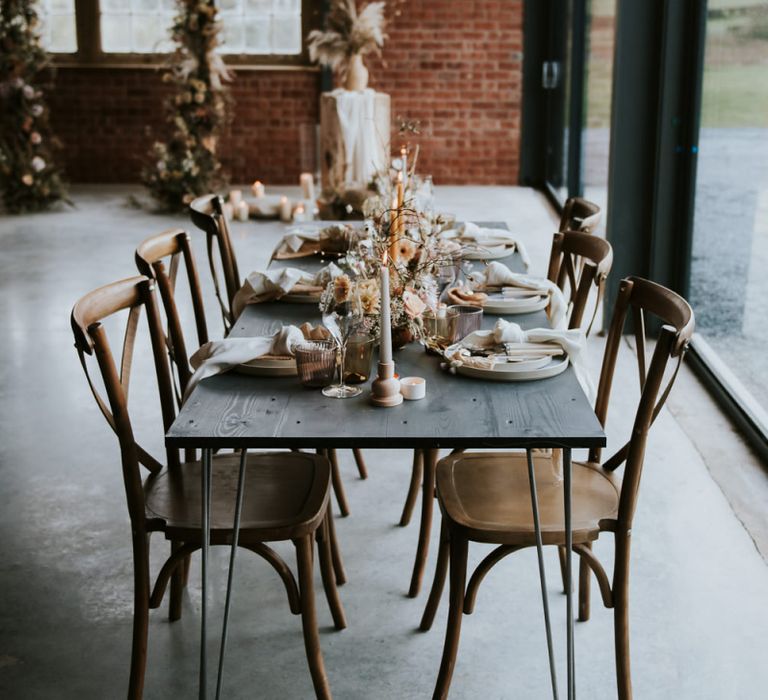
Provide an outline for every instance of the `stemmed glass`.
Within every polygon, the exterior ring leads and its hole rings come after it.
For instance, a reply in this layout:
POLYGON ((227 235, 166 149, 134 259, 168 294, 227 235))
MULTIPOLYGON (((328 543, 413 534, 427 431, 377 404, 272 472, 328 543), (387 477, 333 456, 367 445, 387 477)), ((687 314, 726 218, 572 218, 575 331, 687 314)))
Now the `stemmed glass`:
POLYGON ((324 388, 322 392, 325 396, 342 399, 357 396, 362 393, 362 388, 345 384, 345 364, 347 345, 350 338, 358 332, 364 320, 363 308, 358 294, 353 292, 348 300, 335 305, 332 311, 323 314, 323 325, 329 330, 339 349, 340 357, 339 383, 324 388))

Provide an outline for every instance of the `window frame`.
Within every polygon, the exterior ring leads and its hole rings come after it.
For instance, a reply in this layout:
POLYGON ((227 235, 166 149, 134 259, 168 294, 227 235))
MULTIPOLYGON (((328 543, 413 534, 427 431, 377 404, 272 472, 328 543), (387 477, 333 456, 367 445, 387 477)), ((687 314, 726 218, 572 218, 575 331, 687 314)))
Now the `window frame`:
MULTIPOLYGON (((155 69, 167 64, 170 53, 116 53, 103 51, 101 47, 100 24, 100 9, 99 0, 75 0, 75 12, 77 51, 70 53, 50 53, 52 65, 56 67, 109 68, 146 68, 155 69)), ((302 50, 300 54, 283 55, 279 54, 265 54, 223 53, 222 55, 227 65, 238 70, 307 70, 318 71, 318 67, 310 63, 307 45, 307 37, 310 31, 321 27, 323 16, 323 4, 309 0, 301 0, 302 38, 302 50)))

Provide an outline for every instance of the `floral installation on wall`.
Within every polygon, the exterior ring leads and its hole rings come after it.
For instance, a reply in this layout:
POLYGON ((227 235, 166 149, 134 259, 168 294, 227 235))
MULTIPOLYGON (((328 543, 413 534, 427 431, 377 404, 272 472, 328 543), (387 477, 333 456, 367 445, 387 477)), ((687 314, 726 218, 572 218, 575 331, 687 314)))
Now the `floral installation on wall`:
POLYGON ((0 6, 0 115, 0 190, 4 207, 10 214, 42 210, 54 203, 66 199, 66 191, 60 171, 53 154, 61 147, 49 126, 49 110, 42 91, 37 81, 47 62, 47 55, 40 43, 38 17, 31 0, 2 0, 0 6))
POLYGON ((212 0, 178 0, 179 11, 171 30, 172 37, 177 46, 163 80, 174 88, 166 103, 167 120, 173 132, 167 141, 155 141, 149 155, 149 162, 142 174, 143 181, 153 197, 165 210, 180 210, 184 208, 196 197, 216 190, 226 182, 216 151, 222 129, 229 122, 232 102, 225 84, 231 77, 221 57, 216 51, 220 43, 220 25, 217 20, 217 8, 212 0))

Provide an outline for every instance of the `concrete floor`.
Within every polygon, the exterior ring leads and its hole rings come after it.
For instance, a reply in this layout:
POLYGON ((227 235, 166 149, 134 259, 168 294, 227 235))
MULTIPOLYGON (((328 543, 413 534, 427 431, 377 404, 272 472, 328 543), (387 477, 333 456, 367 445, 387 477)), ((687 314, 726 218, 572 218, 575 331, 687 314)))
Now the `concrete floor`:
MULTIPOLYGON (((0 322, 5 333, 0 349, 0 698, 118 698, 126 692, 130 642, 132 570, 128 526, 116 442, 90 396, 72 345, 67 314, 78 296, 98 285, 133 274, 133 249, 143 237, 173 225, 190 227, 185 217, 158 216, 125 205, 127 188, 76 189, 76 210, 0 220, 0 322)), ((765 631, 768 627, 768 569, 756 546, 764 546, 766 478, 687 372, 652 434, 634 533, 631 601, 633 674, 636 698, 764 698, 768 687, 765 631), (728 489, 745 483, 750 495, 728 489)), ((360 482, 347 452, 341 463, 353 514, 336 522, 350 581, 341 591, 350 628, 334 633, 325 601, 318 601, 322 648, 335 698, 430 698, 441 654, 445 604, 431 633, 415 632, 426 596, 405 598, 417 529, 395 527, 410 471, 406 452, 368 451, 370 480, 360 482)), ((499 565, 485 582, 474 615, 465 618, 452 698, 547 698, 550 689, 534 552, 525 551, 499 565)), ((243 553, 239 559, 224 697, 309 698, 313 694, 304 658, 299 619, 290 615, 279 580, 261 560, 243 553)), ((151 613, 146 698, 196 697, 199 621, 199 558, 195 558, 182 621, 169 625, 165 607, 151 613)), ((528 241, 536 271, 543 272, 554 219, 539 194, 519 188, 438 188, 438 204, 463 218, 507 220, 528 241)), ((576 626, 578 687, 581 698, 615 698, 611 615, 594 599, 592 621, 576 626)), ((608 431, 613 446, 626 436, 637 394, 633 355, 628 345, 621 356, 608 431)), ((158 454, 162 439, 151 381, 141 382, 144 365, 138 363, 131 398, 140 438, 158 454)), ((243 273, 264 263, 280 227, 236 224, 235 243, 243 273)), ((556 557, 546 557, 562 682, 564 678, 564 597, 558 592, 556 557)), ((218 549, 213 554, 213 633, 222 610, 228 552, 218 549)), ((593 338, 589 357, 594 371, 600 364, 601 339, 593 338)), ((152 563, 159 565, 168 549, 158 536, 152 563)), ((606 559, 613 549, 607 538, 595 548, 606 559)), ((215 306, 208 304, 211 330, 219 329, 215 306)), ((204 258, 201 233, 194 233, 200 263, 204 258)), ((476 562, 486 549, 475 545, 469 555, 476 562)), ((205 273, 207 300, 213 299, 205 273)))

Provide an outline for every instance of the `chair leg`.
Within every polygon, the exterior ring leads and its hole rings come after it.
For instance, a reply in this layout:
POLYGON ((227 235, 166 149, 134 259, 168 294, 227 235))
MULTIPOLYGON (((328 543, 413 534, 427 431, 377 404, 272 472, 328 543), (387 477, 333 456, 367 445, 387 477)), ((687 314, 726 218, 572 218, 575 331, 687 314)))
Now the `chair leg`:
POLYGON ((567 592, 567 585, 566 562, 566 554, 567 550, 564 546, 560 545, 558 548, 558 556, 559 560, 562 584, 563 592, 565 595, 567 592))
MULTIPOLYGON (((179 620, 182 615, 182 609, 183 591, 185 586, 184 577, 184 560, 176 568, 171 578, 169 613, 169 621, 173 622, 179 620)), ((171 543, 171 549, 172 553, 178 549, 182 543, 175 541, 171 543)))
POLYGON ((336 449, 328 449, 328 457, 331 463, 332 485, 342 517, 347 517, 350 512, 343 484, 340 473, 338 462, 338 458, 336 449))
POLYGON ((134 575, 134 612, 131 663, 128 696, 129 700, 142 699, 146 664, 150 589, 149 574, 149 544, 147 535, 143 533, 134 533, 133 540, 134 575))
POLYGON ((424 453, 424 476, 422 490, 422 507, 419 536, 417 549, 408 596, 412 598, 418 595, 422 580, 428 552, 435 494, 436 466, 438 455, 438 449, 426 449, 424 453))
POLYGON ((331 550, 333 567, 335 575, 336 585, 339 586, 346 584, 347 580, 339 543, 337 538, 334 519, 330 504, 328 505, 328 527, 329 541, 331 550))
POLYGON ((424 455, 422 450, 416 448, 413 453, 413 459, 411 477, 408 492, 399 523, 401 527, 407 526, 410 522, 417 499, 423 476, 424 455))
POLYGON ((432 700, 442 700, 447 697, 455 665, 458 648, 464 604, 468 546, 468 540, 464 536, 450 531, 450 604, 447 627, 441 664, 432 700))
MULTIPOLYGON (((591 571, 588 565, 584 559, 580 557, 579 570, 579 609, 578 620, 583 622, 590 620, 591 596, 591 571)), ((591 549, 592 544, 587 542, 586 547, 591 549)))
POLYGON ((368 478, 368 474, 367 469, 365 462, 364 457, 361 450, 357 448, 353 448, 353 453, 358 470, 360 478, 364 480, 368 478))
POLYGON ((297 558, 301 603, 301 614, 306 654, 316 696, 323 700, 331 700, 330 688, 324 667, 315 612, 315 604, 313 586, 313 553, 312 536, 307 536, 294 541, 297 551, 297 558))
POLYGON ((343 607, 339 598, 333 567, 328 521, 330 517, 330 509, 328 509, 325 518, 316 533, 319 555, 322 582, 334 623, 335 629, 340 630, 346 628, 347 624, 343 607))
POLYGON ((434 621, 434 618, 439 605, 448 571, 450 542, 449 543, 446 525, 443 521, 441 525, 440 541, 434 577, 430 593, 422 618, 419 629, 425 632, 430 630, 434 621))
POLYGON ((629 533, 616 532, 616 545, 615 566, 613 590, 615 647, 617 680, 617 697, 621 700, 632 700, 631 670, 630 665, 629 614, 629 533))
POLYGON ((191 555, 187 555, 184 559, 182 565, 182 581, 185 588, 188 584, 189 574, 191 562, 191 555))

